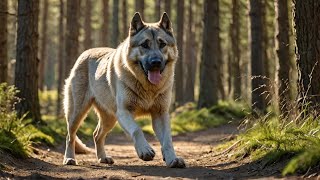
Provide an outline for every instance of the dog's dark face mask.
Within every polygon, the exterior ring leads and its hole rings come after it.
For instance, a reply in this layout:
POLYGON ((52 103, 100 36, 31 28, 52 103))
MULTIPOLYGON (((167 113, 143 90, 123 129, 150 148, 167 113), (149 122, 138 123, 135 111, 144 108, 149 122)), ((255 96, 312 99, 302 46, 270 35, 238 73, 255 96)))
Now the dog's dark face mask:
POLYGON ((138 64, 146 76, 149 82, 156 85, 160 83, 162 78, 162 74, 165 69, 167 64, 170 60, 169 53, 171 48, 175 46, 175 41, 172 34, 171 24, 166 13, 164 13, 161 19, 158 23, 150 24, 143 23, 139 14, 137 13, 133 18, 131 24, 130 31, 131 45, 133 50, 134 48, 136 52, 130 53, 135 55, 134 61, 138 64))
POLYGON ((158 84, 161 80, 162 75, 161 75, 165 67, 166 63, 161 54, 157 55, 156 53, 152 53, 153 55, 146 56, 143 59, 139 61, 139 63, 142 69, 148 78, 149 81, 153 84, 158 84))

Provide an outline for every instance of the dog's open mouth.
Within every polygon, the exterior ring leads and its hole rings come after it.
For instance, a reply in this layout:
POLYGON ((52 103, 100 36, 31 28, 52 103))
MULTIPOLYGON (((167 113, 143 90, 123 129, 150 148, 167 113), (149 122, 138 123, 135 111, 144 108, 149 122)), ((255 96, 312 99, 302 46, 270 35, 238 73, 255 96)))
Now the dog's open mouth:
POLYGON ((150 83, 154 84, 155 85, 160 83, 162 76, 162 74, 160 74, 164 71, 159 69, 146 70, 143 65, 142 62, 139 62, 140 65, 147 77, 150 83))

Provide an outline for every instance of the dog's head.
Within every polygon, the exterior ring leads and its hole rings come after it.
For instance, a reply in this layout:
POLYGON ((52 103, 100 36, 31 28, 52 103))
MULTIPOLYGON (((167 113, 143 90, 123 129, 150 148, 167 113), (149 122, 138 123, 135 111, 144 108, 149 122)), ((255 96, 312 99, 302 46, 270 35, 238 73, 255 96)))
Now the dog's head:
POLYGON ((152 84, 157 85, 164 81, 169 77, 173 77, 174 71, 174 66, 178 56, 178 53, 175 39, 173 35, 172 25, 167 14, 164 12, 159 22, 155 23, 145 23, 141 18, 139 13, 135 13, 134 17, 132 19, 130 27, 129 36, 129 43, 127 59, 127 63, 132 72, 138 77, 144 78, 142 80, 152 84))

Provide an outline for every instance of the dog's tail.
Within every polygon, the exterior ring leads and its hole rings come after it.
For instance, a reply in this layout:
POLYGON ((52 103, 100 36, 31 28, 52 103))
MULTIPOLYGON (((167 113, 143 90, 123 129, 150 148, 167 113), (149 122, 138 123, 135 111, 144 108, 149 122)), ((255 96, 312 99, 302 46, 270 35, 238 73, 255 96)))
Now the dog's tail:
POLYGON ((94 151, 93 150, 93 149, 90 148, 85 145, 78 137, 79 136, 76 136, 75 145, 75 152, 78 154, 86 154, 94 151))

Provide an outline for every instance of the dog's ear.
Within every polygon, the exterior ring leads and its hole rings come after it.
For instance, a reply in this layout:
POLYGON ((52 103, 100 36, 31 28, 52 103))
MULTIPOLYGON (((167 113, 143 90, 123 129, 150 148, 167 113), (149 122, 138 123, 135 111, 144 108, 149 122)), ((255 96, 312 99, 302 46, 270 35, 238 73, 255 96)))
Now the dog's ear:
POLYGON ((131 21, 129 33, 131 37, 132 36, 139 32, 139 31, 145 27, 145 25, 142 20, 139 12, 136 12, 133 17, 131 21))
POLYGON ((164 12, 159 22, 159 26, 167 32, 167 33, 172 34, 173 30, 172 29, 172 24, 166 12, 164 12))

